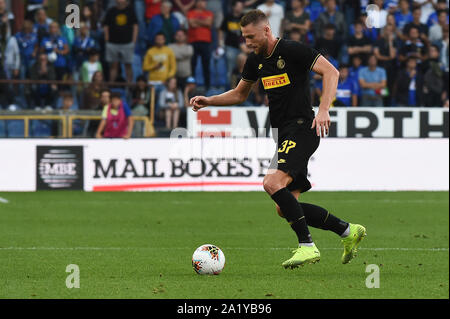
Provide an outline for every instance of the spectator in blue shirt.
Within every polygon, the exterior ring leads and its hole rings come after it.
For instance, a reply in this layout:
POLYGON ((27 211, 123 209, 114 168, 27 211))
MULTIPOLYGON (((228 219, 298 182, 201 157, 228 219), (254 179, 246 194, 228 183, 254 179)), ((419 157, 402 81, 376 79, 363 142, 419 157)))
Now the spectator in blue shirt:
POLYGON ((358 106, 358 91, 359 89, 357 85, 349 76, 349 69, 348 65, 342 64, 339 69, 340 76, 336 95, 336 99, 333 103, 334 106, 358 106))
POLYGON ((15 36, 18 43, 21 56, 21 73, 20 77, 25 78, 28 74, 30 67, 34 62, 36 58, 38 39, 37 34, 33 30, 33 24, 31 20, 25 20, 23 26, 23 30, 19 32, 15 36))
POLYGON ((75 70, 79 70, 84 62, 88 60, 88 53, 93 49, 99 49, 96 42, 90 35, 89 29, 88 25, 84 22, 80 23, 79 35, 75 39, 73 47, 73 53, 75 60, 75 70))
POLYGON ((369 58, 367 67, 363 67, 359 72, 359 81, 361 88, 362 92, 362 97, 361 106, 383 106, 383 98, 387 84, 387 80, 386 71, 382 68, 377 66, 377 58, 372 54, 369 58))
POLYGON ((49 57, 50 62, 52 62, 55 68, 57 80, 62 80, 67 72, 68 72, 67 67, 68 64, 67 57, 70 51, 66 39, 60 35, 59 26, 58 22, 52 22, 49 28, 49 36, 44 38, 41 43, 41 50, 46 53, 49 57))
POLYGON ((166 40, 166 44, 173 43, 175 34, 180 28, 180 24, 178 19, 171 13, 172 5, 171 1, 164 1, 161 5, 161 14, 153 16, 149 24, 147 29, 148 45, 152 47, 156 34, 162 32, 165 36, 166 40))
POLYGON ((41 43, 42 39, 47 36, 48 36, 49 30, 49 26, 52 22, 52 19, 48 18, 45 10, 43 9, 38 9, 35 14, 35 22, 33 31, 37 34, 38 38, 38 42, 41 43))
MULTIPOLYGON (((447 0, 438 0, 435 6, 435 11, 429 15, 428 19, 427 20, 427 26, 430 27, 438 23, 439 18, 438 20, 439 11, 443 10, 448 11, 447 2, 447 0)), ((447 22, 445 23, 449 24, 449 20, 447 15, 447 22)))
MULTIPOLYGON (((339 73, 340 73, 338 86, 337 88, 336 97, 331 106, 339 107, 343 107, 356 106, 358 105, 358 88, 353 80, 349 76, 349 66, 343 63, 339 68, 339 73)), ((319 90, 319 96, 321 96, 322 86, 322 82, 321 80, 318 88, 319 90)))
POLYGON ((397 28, 398 28, 403 31, 404 26, 409 23, 413 21, 413 17, 411 12, 410 9, 409 1, 407 0, 400 0, 399 3, 399 10, 394 14, 397 28))

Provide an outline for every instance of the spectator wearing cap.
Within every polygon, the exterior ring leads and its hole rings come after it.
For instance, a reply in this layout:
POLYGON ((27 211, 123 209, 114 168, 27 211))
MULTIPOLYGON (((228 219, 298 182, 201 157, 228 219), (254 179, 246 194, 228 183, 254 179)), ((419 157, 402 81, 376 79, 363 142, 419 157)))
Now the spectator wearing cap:
POLYGON ((128 105, 122 101, 120 93, 115 92, 111 94, 111 103, 105 106, 102 113, 102 119, 96 133, 96 138, 123 138, 127 139, 131 137, 133 129, 134 123, 133 119, 131 116, 131 111, 128 105))
POLYGON ((196 0, 194 9, 188 12, 187 17, 189 25, 188 34, 188 42, 194 47, 194 54, 191 61, 192 67, 192 72, 195 72, 197 64, 197 59, 201 57, 202 68, 205 85, 208 91, 210 84, 210 70, 211 48, 212 37, 211 30, 213 22, 213 12, 206 10, 206 0, 196 0))
POLYGON ((191 60, 194 53, 192 45, 187 43, 187 39, 186 32, 181 29, 176 32, 175 37, 175 43, 169 44, 169 48, 171 48, 175 55, 176 61, 176 77, 179 85, 183 90, 187 78, 192 76, 191 60))
POLYGON ((148 43, 149 45, 153 45, 156 34, 161 33, 165 35, 166 40, 166 44, 173 42, 175 33, 180 29, 180 24, 177 18, 171 13, 172 5, 171 1, 166 0, 162 2, 161 7, 160 14, 154 15, 148 25, 147 31, 148 43))
POLYGON ((133 74, 132 69, 132 65, 134 57, 135 45, 137 40, 139 28, 136 15, 133 9, 129 4, 127 0, 116 0, 116 6, 110 8, 107 12, 103 23, 104 27, 104 37, 106 44, 106 60, 110 65, 110 81, 116 81, 119 69, 119 64, 124 63, 127 81, 132 83, 133 74))
POLYGON ((99 61, 99 53, 96 49, 92 49, 88 52, 89 56, 88 60, 83 63, 80 71, 81 73, 81 81, 85 83, 89 83, 92 82, 93 76, 96 72, 103 72, 103 68, 100 62, 99 61))

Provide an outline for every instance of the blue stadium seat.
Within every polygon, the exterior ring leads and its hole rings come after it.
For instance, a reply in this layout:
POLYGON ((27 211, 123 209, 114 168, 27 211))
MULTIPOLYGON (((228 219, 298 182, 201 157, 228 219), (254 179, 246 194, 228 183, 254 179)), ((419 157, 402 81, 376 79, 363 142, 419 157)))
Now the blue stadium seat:
POLYGON ((2 138, 6 137, 6 128, 5 121, 1 120, 0 121, 0 138, 2 138))
POLYGON ((30 136, 33 137, 47 137, 51 136, 51 129, 52 121, 46 120, 33 120, 35 121, 30 121, 30 136))
POLYGON ((24 137, 24 121, 20 120, 10 120, 12 121, 7 121, 7 133, 8 137, 13 138, 19 138, 24 137))

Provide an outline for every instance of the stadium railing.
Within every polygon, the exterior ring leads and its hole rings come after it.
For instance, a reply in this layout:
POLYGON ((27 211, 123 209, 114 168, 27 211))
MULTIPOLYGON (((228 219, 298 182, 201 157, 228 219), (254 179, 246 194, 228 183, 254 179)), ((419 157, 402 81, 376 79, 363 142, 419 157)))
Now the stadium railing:
MULTIPOLYGON (((86 110, 68 111, 63 110, 49 111, 44 110, 40 111, 25 109, 21 109, 14 111, 4 111, 0 110, 0 138, 6 134, 1 132, 7 125, 6 121, 23 121, 23 129, 19 128, 23 133, 14 132, 13 136, 22 136, 26 138, 30 137, 31 127, 31 121, 58 121, 58 132, 57 136, 53 135, 47 137, 71 138, 73 135, 74 121, 97 121, 101 120, 101 111, 90 111, 86 110)), ((11 95, 18 91, 16 86, 39 85, 43 84, 76 87, 81 89, 86 88, 89 84, 83 82, 67 80, 61 81, 37 80, 10 80, 0 79, 0 85, 8 85, 11 90, 11 95)), ((138 136, 147 137, 152 137, 156 136, 154 125, 155 113, 155 89, 153 85, 148 85, 151 91, 151 96, 148 105, 149 116, 131 115, 135 122, 142 122, 142 133, 138 136)), ((112 82, 104 82, 103 85, 113 91, 119 88, 125 88, 126 91, 131 87, 135 86, 135 83, 112 82)), ((91 136, 80 136, 83 137, 93 137, 91 136)))

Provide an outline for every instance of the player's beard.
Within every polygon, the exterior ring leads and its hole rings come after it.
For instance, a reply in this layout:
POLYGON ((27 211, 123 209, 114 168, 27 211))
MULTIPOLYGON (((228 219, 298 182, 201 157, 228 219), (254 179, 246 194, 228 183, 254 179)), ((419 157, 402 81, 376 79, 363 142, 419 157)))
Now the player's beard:
POLYGON ((258 53, 256 53, 258 56, 265 57, 268 55, 267 51, 268 45, 268 40, 266 40, 265 43, 260 46, 258 50, 258 53))

